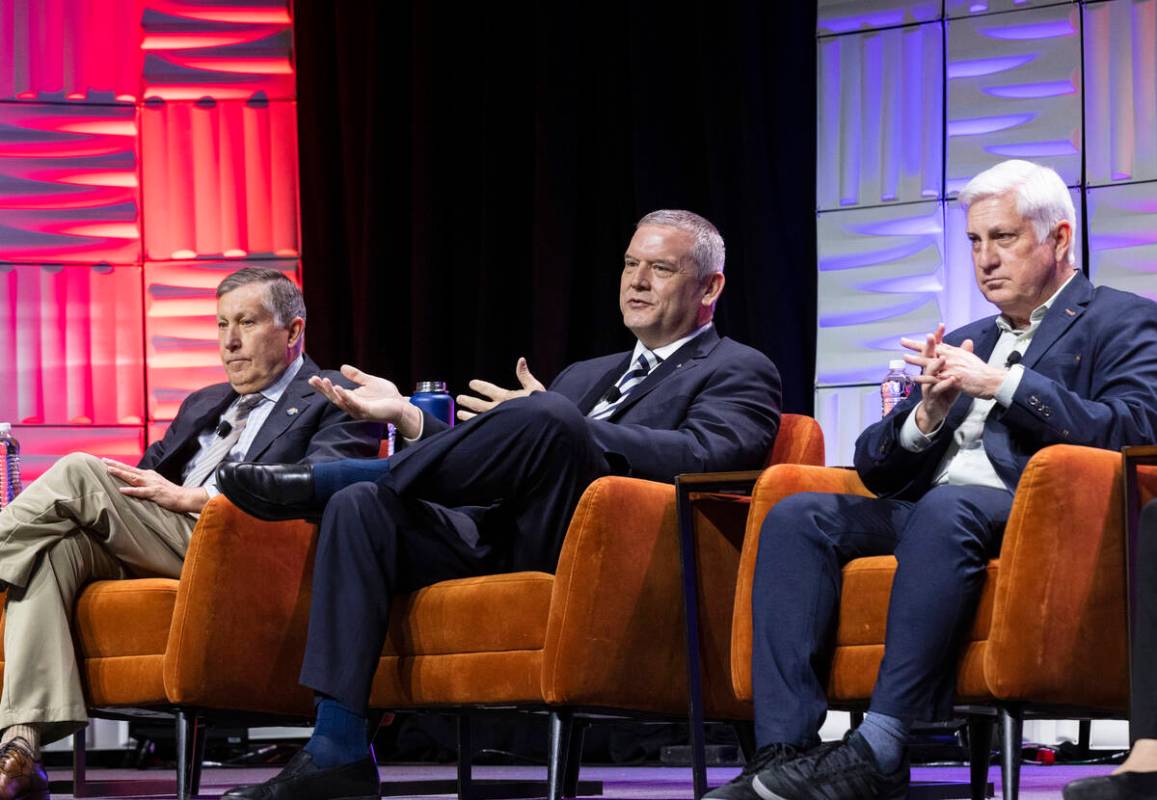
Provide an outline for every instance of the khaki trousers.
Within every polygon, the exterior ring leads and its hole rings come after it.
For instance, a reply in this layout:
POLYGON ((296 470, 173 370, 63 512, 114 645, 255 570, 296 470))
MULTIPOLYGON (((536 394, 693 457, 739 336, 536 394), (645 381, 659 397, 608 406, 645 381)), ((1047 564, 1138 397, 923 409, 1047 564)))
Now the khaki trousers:
POLYGON ((86 726, 88 715, 70 626, 76 595, 91 580, 147 576, 178 577, 196 518, 189 514, 169 511, 149 501, 128 497, 117 491, 121 483, 109 475, 101 459, 81 452, 64 456, 0 513, 0 579, 9 585, 5 617, 3 686, 0 695, 0 730, 15 724, 38 723, 44 744, 64 737, 86 726))

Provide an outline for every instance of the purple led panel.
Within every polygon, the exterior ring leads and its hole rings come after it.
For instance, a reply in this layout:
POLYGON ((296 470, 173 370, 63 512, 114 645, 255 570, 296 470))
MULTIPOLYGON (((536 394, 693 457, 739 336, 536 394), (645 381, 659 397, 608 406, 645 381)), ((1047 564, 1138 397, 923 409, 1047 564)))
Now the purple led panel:
POLYGON ((1068 4, 1046 8, 948 21, 948 79, 946 191, 952 196, 974 175, 1000 161, 1010 158, 1022 158, 1053 166, 1069 185, 1078 185, 1081 178, 1081 67, 1080 16, 1078 7, 1068 4))
POLYGON ((293 260, 254 261, 224 261, 149 262, 145 266, 145 294, 146 362, 148 366, 148 413, 150 421, 171 420, 185 397, 194 390, 225 380, 217 346, 215 289, 219 282, 230 273, 247 265, 281 270, 300 282, 298 263, 293 260))
POLYGON ((0 103, 0 261, 134 264, 140 262, 139 194, 136 150, 137 142, 136 110, 131 107, 21 103, 0 103))
POLYGON ((944 318, 940 300, 945 289, 943 211, 939 201, 907 205, 821 213, 817 221, 819 261, 818 290, 817 379, 819 385, 876 382, 886 369, 888 360, 901 355, 900 336, 923 335, 944 318))
POLYGON ((945 15, 950 18, 980 15, 1028 8, 1062 4, 1070 4, 1073 0, 945 0, 945 15))
POLYGON ((1116 0, 1085 6, 1085 38, 1086 184, 1091 185, 1157 179, 1157 0, 1116 0))
POLYGON ((1095 283, 1133 292, 1157 301, 1157 182, 1104 187, 1095 187, 1087 190, 1090 267, 1090 277, 1095 283))
POLYGON ((938 20, 941 15, 941 0, 819 0, 817 11, 817 33, 821 35, 838 34, 938 20))
POLYGON ((19 424, 71 425, 140 425, 143 421, 144 375, 139 267, 108 267, 0 265, 0 400, 0 419, 19 424))
MULTIPOLYGON (((824 434, 825 452, 825 464, 832 466, 852 466, 855 440, 867 426, 878 421, 882 415, 881 400, 878 381, 883 375, 882 371, 872 384, 860 386, 826 387, 817 388, 815 395, 815 417, 820 424, 824 434)), ((915 368, 909 368, 909 372, 915 372, 915 368)))
POLYGON ((21 476, 25 486, 38 477, 62 456, 72 452, 83 452, 135 465, 141 458, 144 448, 144 432, 142 427, 88 427, 14 426, 13 431, 21 446, 22 463, 21 476))
POLYGON ((47 102, 133 103, 139 95, 142 56, 140 26, 141 0, 0 0, 0 100, 33 100, 47 102))
POLYGON ((821 210, 938 198, 941 193, 941 164, 943 156, 942 95, 943 63, 941 22, 818 40, 818 129, 817 194, 821 210))

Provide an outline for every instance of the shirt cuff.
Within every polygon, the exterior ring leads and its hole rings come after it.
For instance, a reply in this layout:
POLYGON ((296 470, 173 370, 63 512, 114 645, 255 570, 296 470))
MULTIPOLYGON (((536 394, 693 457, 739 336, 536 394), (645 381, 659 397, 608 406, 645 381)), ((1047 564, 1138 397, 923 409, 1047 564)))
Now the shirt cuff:
POLYGON ((1024 369, 1023 365, 1019 364, 1015 364, 1008 369, 1008 373, 995 393, 994 398, 1003 408, 1008 408, 1012 406, 1015 393, 1023 377, 1024 369))
POLYGON ((902 447, 911 452, 921 452, 929 448, 933 442, 933 438, 943 425, 943 421, 930 434, 926 434, 920 430, 916 422, 916 412, 922 403, 922 400, 908 415, 900 431, 899 440, 902 447))
POLYGON ((207 492, 208 498, 210 500, 219 495, 220 491, 215 484, 206 484, 201 487, 207 492))
POLYGON ((422 411, 419 416, 420 421, 417 435, 413 438, 402 436, 404 442, 409 445, 418 442, 422 437, 424 430, 424 421, 425 415, 422 411))

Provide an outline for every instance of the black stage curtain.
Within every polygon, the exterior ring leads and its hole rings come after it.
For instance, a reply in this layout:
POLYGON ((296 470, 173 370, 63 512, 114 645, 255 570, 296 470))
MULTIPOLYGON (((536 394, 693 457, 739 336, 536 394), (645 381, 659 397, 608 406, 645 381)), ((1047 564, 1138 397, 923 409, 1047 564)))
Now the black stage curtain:
POLYGON ((654 0, 545 0, 532 9, 515 3, 396 2, 381 0, 295 0, 304 282, 310 317, 306 348, 325 367, 347 361, 394 380, 407 392, 415 379, 444 378, 456 394, 475 376, 512 387, 515 360, 525 354, 535 375, 547 383, 570 361, 630 348, 634 338, 622 327, 616 299, 623 251, 639 216, 656 208, 688 208, 717 224, 727 242, 727 285, 715 318, 720 332, 767 352, 784 376, 785 410, 812 413, 815 339, 815 3, 742 0, 692 4, 654 0))

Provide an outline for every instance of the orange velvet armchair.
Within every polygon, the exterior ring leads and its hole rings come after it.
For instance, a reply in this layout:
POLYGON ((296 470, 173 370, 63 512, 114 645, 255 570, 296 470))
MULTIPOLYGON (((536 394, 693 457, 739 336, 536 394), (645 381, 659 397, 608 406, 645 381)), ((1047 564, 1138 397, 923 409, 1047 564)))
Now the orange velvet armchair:
MULTIPOLYGON (((1031 459, 1019 483, 998 558, 990 561, 976 617, 958 663, 956 693, 963 712, 969 714, 973 753, 973 797, 979 797, 986 779, 994 709, 1001 723, 1003 788, 1006 799, 1017 796, 1021 729, 1026 714, 1054 717, 1124 715, 1128 698, 1122 481, 1122 456, 1115 452, 1059 444, 1042 450, 1031 459)), ((856 559, 845 567, 828 691, 831 707, 861 711, 869 700, 883 653, 888 601, 896 564, 891 556, 856 559)), ((749 702, 752 698, 751 651, 751 595, 760 526, 769 509, 782 498, 804 491, 870 495, 853 470, 778 464, 765 471, 754 490, 735 598, 731 666, 735 695, 749 702)), ((1157 492, 1157 477, 1150 473, 1143 481, 1143 497, 1157 492)))
MULTIPOLYGON (((569 738, 575 716, 592 709, 683 717, 688 708, 674 486, 623 477, 606 477, 590 485, 571 520, 556 573, 523 572, 446 581, 415 592, 395 602, 389 637, 372 687, 371 706, 380 709, 439 709, 455 711, 510 706, 551 713, 551 794, 559 795, 568 752, 572 782, 577 775, 581 737, 569 738)), ((305 647, 316 527, 305 522, 266 523, 247 516, 221 496, 208 503, 193 534, 180 580, 150 579, 95 582, 83 591, 76 606, 74 626, 92 713, 114 716, 135 708, 176 713, 179 756, 177 791, 182 800, 197 790, 199 723, 223 717, 307 719, 312 712, 312 693, 296 681, 305 647)), ((733 595, 747 506, 726 498, 706 498, 696 508, 703 585, 719 588, 705 608, 713 623, 705 626, 711 646, 706 668, 709 712, 718 718, 746 718, 751 711, 732 694, 729 665, 733 595)), ((770 463, 823 463, 823 439, 818 424, 810 418, 784 414, 770 463)), ((462 754, 461 778, 469 781, 468 754, 462 754)))

